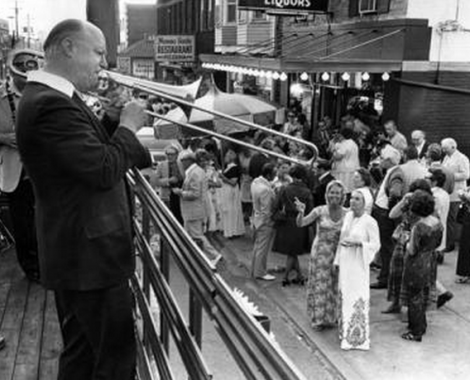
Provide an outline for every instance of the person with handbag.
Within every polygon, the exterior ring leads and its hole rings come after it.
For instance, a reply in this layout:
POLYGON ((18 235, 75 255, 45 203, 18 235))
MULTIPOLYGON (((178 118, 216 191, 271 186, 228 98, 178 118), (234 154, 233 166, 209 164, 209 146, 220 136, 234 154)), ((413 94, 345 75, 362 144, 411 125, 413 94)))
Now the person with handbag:
POLYGON ((299 200, 306 205, 306 211, 308 214, 313 207, 313 197, 306 184, 307 169, 303 166, 299 165, 295 165, 290 169, 289 174, 292 179, 292 182, 281 188, 275 199, 273 209, 273 217, 275 229, 275 237, 273 247, 273 251, 286 255, 286 269, 282 284, 284 286, 295 284, 303 285, 305 281, 301 271, 298 256, 307 253, 309 249, 309 232, 307 227, 298 227, 296 223, 297 211, 295 205, 295 199, 299 200), (296 273, 296 277, 291 281, 289 276, 293 269, 296 273))

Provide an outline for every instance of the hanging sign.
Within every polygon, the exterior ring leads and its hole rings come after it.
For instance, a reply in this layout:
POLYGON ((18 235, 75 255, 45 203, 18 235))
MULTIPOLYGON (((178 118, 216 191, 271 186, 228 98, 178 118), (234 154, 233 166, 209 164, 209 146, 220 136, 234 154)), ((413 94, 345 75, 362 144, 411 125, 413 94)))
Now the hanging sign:
POLYGON ((188 35, 162 35, 156 37, 154 42, 155 44, 155 61, 160 62, 165 61, 174 62, 195 61, 195 41, 194 36, 188 35))
POLYGON ((292 11, 292 13, 305 12, 324 12, 328 11, 328 0, 238 0, 238 8, 242 10, 253 10, 278 11, 292 11))

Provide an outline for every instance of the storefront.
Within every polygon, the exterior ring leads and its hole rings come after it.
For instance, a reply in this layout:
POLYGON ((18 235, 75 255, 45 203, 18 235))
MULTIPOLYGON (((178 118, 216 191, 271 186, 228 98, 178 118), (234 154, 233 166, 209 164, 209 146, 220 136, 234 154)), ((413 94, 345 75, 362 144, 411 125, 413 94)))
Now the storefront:
POLYGON ((430 30, 427 20, 413 19, 395 19, 378 21, 335 24, 324 24, 299 27, 296 23, 282 21, 282 37, 276 42, 279 47, 277 57, 261 56, 212 54, 200 56, 204 69, 227 72, 229 77, 243 83, 247 82, 246 77, 253 77, 257 94, 267 96, 272 100, 286 107, 299 105, 313 127, 323 116, 329 116, 338 124, 342 115, 352 108, 358 111, 380 116, 384 112, 394 115, 395 110, 384 110, 384 102, 390 82, 401 77, 404 61, 427 61, 429 53, 430 30))

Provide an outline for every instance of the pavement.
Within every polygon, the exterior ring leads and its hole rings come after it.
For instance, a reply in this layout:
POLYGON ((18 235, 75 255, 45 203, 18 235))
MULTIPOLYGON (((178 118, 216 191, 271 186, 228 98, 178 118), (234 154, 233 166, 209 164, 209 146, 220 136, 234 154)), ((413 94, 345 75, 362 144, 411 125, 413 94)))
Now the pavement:
MULTIPOLYGON (((439 309, 427 311, 428 329, 421 343, 406 341, 401 338, 401 334, 405 332, 406 308, 399 314, 382 314, 389 304, 386 300, 386 289, 371 289, 370 327, 371 339, 371 349, 367 351, 344 351, 340 349, 337 330, 333 329, 319 332, 312 330, 306 312, 306 303, 305 288, 298 286, 281 287, 282 273, 278 273, 285 265, 285 256, 272 252, 269 257, 268 266, 277 277, 275 281, 269 282, 250 279, 248 275, 251 262, 252 239, 250 232, 243 237, 232 239, 225 239, 218 234, 214 240, 219 246, 226 260, 230 263, 229 268, 236 268, 232 276, 238 277, 238 285, 243 290, 249 292, 252 302, 260 304, 260 310, 269 316, 273 309, 273 305, 287 316, 290 324, 297 332, 298 337, 316 348, 327 362, 335 369, 336 375, 332 377, 330 369, 325 376, 320 374, 316 376, 303 372, 308 379, 341 378, 351 380, 409 380, 425 379, 430 380, 466 380, 470 378, 470 284, 455 284, 456 251, 446 254, 444 263, 438 267, 438 278, 454 295, 453 299, 439 309), (267 302, 262 298, 266 298, 272 303, 267 302)), ((300 259, 302 270, 307 274, 308 262, 308 255, 302 255, 300 259)), ((308 368, 309 363, 304 363, 292 358, 301 371, 308 368)), ((375 282, 377 272, 371 271, 371 282, 375 282)), ((284 350, 283 342, 279 343, 284 350)))

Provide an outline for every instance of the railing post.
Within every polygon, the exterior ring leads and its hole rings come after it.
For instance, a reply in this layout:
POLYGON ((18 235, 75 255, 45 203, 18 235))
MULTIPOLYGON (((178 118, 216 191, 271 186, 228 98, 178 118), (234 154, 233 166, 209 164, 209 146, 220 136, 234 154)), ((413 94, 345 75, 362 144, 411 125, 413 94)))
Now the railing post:
MULTIPOLYGON (((195 340, 199 347, 201 347, 202 341, 202 306, 195 294, 193 290, 190 287, 189 292, 189 328, 191 332, 195 339, 195 340)), ((201 240, 194 239, 197 245, 203 250, 203 244, 201 240)))
MULTIPOLYGON (((160 269, 168 284, 169 283, 170 269, 170 258, 171 250, 166 240, 162 240, 161 244, 160 265, 160 269)), ((169 353, 169 325, 161 310, 160 315, 161 326, 160 331, 160 338, 163 346, 167 354, 169 353)))
MULTIPOLYGON (((150 240, 150 216, 147 207, 141 204, 142 218, 142 230, 144 238, 148 243, 150 240)), ((142 289, 148 303, 150 304, 150 283, 147 269, 144 261, 142 259, 142 289)), ((147 332, 148 327, 144 320, 143 325, 143 344, 146 348, 148 343, 147 332)))

